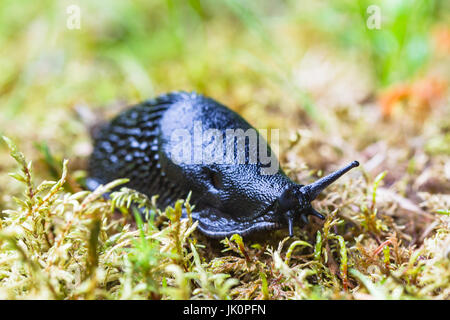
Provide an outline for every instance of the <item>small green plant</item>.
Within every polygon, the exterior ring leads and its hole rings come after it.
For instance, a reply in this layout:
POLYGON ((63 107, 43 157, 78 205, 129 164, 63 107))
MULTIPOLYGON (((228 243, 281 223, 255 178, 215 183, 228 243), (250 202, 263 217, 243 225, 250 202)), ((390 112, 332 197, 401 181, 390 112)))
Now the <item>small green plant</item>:
POLYGON ((380 184, 387 174, 386 170, 378 175, 374 180, 371 195, 370 194, 371 200, 370 205, 362 205, 361 209, 362 213, 362 219, 361 224, 364 228, 366 230, 374 234, 378 234, 382 231, 386 231, 387 227, 383 224, 382 220, 378 218, 377 213, 378 215, 378 210, 376 206, 377 190, 380 184))

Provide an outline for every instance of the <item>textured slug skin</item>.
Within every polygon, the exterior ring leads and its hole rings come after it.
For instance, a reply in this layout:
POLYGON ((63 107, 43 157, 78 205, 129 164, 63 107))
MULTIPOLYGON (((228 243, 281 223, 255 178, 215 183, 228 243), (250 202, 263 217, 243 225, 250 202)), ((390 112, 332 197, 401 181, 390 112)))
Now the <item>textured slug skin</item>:
POLYGON ((199 222, 199 230, 211 237, 223 237, 236 233, 244 235, 257 231, 275 229, 286 225, 285 219, 274 210, 276 201, 287 187, 295 184, 279 168, 277 173, 272 175, 262 175, 260 170, 263 166, 259 160, 258 149, 250 149, 246 142, 246 164, 177 164, 171 159, 172 141, 172 133, 176 130, 183 129, 194 135, 194 123, 201 123, 203 132, 210 128, 221 130, 224 134, 226 129, 241 129, 245 131, 253 127, 236 113, 214 100, 195 93, 175 92, 146 101, 123 112, 101 129, 94 139, 94 150, 89 162, 89 177, 86 182, 89 189, 94 189, 100 184, 104 184, 118 178, 130 178, 127 186, 150 196, 159 194, 158 206, 173 205, 177 199, 184 198, 192 190, 192 203, 196 205, 192 217, 199 222), (249 163, 249 153, 257 153, 258 163, 249 163))

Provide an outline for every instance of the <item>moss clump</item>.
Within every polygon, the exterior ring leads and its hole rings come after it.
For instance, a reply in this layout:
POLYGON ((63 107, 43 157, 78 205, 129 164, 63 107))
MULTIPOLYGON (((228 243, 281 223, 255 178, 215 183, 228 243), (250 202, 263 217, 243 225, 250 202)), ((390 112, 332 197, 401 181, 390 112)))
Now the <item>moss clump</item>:
MULTIPOLYGON (((338 184, 320 204, 332 210, 322 227, 314 225, 302 231, 303 240, 286 238, 277 240, 284 232, 274 232, 274 241, 254 242, 250 245, 237 235, 223 239, 221 254, 212 242, 194 233, 198 222, 192 223, 189 199, 176 201, 175 206, 161 211, 155 205, 156 197, 149 199, 144 195, 126 188, 111 193, 110 200, 106 200, 101 196, 124 183, 125 179, 112 182, 93 191, 68 192, 63 189, 68 177, 67 160, 63 164, 61 178, 57 181, 44 181, 36 186, 32 174, 32 166, 9 138, 4 138, 21 170, 10 175, 22 184, 25 191, 21 198, 14 198, 15 209, 3 211, 0 228, 0 297, 7 299, 289 299, 370 298, 431 298, 448 299, 450 284, 449 245, 450 241, 449 216, 444 214, 433 216, 433 233, 429 234, 418 248, 404 246, 397 225, 390 219, 376 213, 376 192, 384 174, 375 180, 370 192, 359 191, 356 195, 345 191, 346 185, 338 184), (357 213, 345 210, 352 205, 366 202, 357 213), (141 207, 148 220, 143 221, 136 208, 141 207), (134 212, 136 224, 132 225, 128 212, 134 212), (339 206, 333 201, 338 193, 341 197, 339 206), (187 218, 181 219, 182 208, 187 212, 187 218), (114 212, 124 213, 120 218, 114 217, 114 212), (377 239, 388 239, 378 246, 377 239)), ((436 199, 432 197, 426 202, 430 205, 436 199)))

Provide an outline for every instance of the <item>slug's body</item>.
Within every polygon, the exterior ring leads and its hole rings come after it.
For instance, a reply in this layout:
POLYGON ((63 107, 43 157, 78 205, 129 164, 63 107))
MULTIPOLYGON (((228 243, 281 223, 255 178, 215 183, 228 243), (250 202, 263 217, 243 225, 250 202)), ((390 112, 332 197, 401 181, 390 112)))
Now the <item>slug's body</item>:
MULTIPOLYGON (((119 178, 130 178, 127 186, 150 196, 159 194, 158 203, 161 207, 173 204, 177 199, 184 198, 192 191, 192 202, 195 206, 192 218, 199 221, 199 229, 208 236, 218 238, 236 233, 244 235, 257 231, 278 229, 287 225, 292 236, 294 223, 301 219, 306 222, 309 214, 324 218, 310 206, 310 202, 327 186, 353 167, 359 165, 356 161, 308 186, 299 185, 291 181, 279 167, 274 174, 262 174, 261 170, 268 166, 261 163, 261 146, 257 147, 244 139, 244 155, 237 151, 232 154, 232 162, 208 161, 195 161, 197 151, 208 149, 210 154, 217 156, 225 155, 226 148, 220 148, 209 139, 200 141, 200 145, 194 138, 199 131, 204 132, 212 128, 225 137, 227 130, 241 130, 245 132, 254 128, 236 113, 215 101, 195 93, 176 92, 161 96, 138 105, 122 113, 108 124, 102 128, 95 138, 94 150, 89 163, 90 176, 87 180, 87 187, 94 190, 97 186, 119 178), (190 146, 195 152, 186 162, 176 160, 174 150, 184 144, 190 146), (183 132, 189 139, 177 144, 173 138, 183 132)), ((232 139, 231 143, 235 150, 239 150, 239 139, 232 139)), ((264 141, 269 155, 271 151, 261 136, 256 132, 258 141, 264 141)))

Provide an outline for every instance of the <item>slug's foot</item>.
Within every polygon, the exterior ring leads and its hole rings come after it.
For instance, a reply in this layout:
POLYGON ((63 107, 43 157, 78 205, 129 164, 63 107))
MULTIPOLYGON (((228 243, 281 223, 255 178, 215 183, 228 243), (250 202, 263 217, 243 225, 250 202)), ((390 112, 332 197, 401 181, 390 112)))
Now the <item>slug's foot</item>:
POLYGON ((194 211, 192 214, 193 219, 199 221, 198 230, 204 234, 212 238, 222 238, 230 236, 234 234, 238 234, 242 236, 245 236, 258 231, 268 231, 282 228, 282 224, 274 221, 267 220, 267 217, 262 216, 256 217, 245 217, 238 220, 234 217, 215 208, 208 208, 200 211, 194 211))

